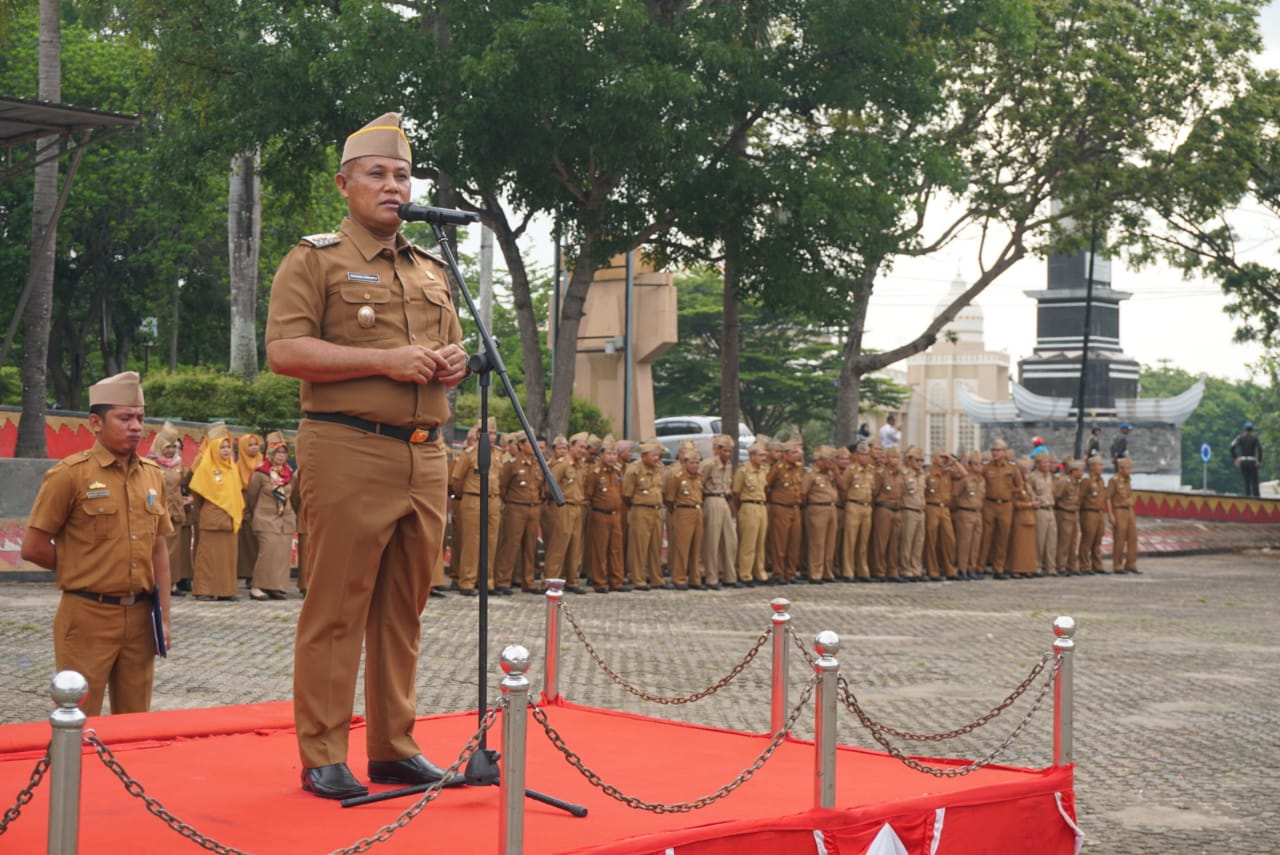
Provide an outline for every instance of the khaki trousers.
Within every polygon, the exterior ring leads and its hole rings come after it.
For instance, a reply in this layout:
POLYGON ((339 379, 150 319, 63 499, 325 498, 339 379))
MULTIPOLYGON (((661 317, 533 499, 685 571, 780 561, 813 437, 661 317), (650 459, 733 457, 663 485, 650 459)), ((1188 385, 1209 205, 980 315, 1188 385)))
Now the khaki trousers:
POLYGON ((1101 545, 1104 525, 1102 515, 1099 511, 1080 509, 1079 516, 1081 536, 1079 555, 1079 571, 1101 571, 1103 567, 1101 553, 1101 545))
POLYGON ((441 559, 447 500, 447 461, 443 442, 413 444, 335 424, 304 420, 298 430, 298 462, 307 475, 301 485, 309 523, 308 592, 298 618, 294 668, 294 711, 302 766, 309 768, 345 762, 362 644, 365 652, 365 702, 367 758, 371 760, 398 760, 420 753, 414 737, 420 616, 428 598, 430 581, 441 559), (351 501, 355 486, 369 500, 351 501))
MULTIPOLYGON (((455 558, 457 568, 456 581, 460 590, 474 590, 479 584, 480 509, 480 495, 465 494, 459 504, 458 514, 455 518, 455 543, 459 542, 457 527, 461 520, 461 540, 455 558)), ((487 590, 492 591, 496 587, 494 568, 501 526, 502 504, 500 498, 490 495, 488 505, 487 555, 487 590)))
POLYGON ((872 572, 876 578, 897 578, 899 574, 899 556, 901 533, 901 511, 877 506, 873 514, 873 539, 875 558, 875 564, 872 572))
POLYGON ((676 585, 702 584, 701 556, 704 530, 703 509, 688 507, 676 507, 670 515, 672 534, 672 539, 668 552, 668 563, 670 568, 672 583, 676 585))
POLYGON ((547 540, 544 568, 544 578, 559 578, 565 580, 566 587, 577 587, 579 583, 583 552, 583 506, 568 503, 560 507, 554 507, 550 515, 551 530, 547 540))
POLYGON ((537 543, 541 517, 541 504, 535 505, 511 502, 503 503, 502 532, 499 542, 495 579, 496 587, 509 588, 513 586, 518 560, 521 568, 520 587, 529 590, 535 589, 537 568, 537 543))
POLYGON ((1054 566, 1058 573, 1076 571, 1078 564, 1077 542, 1079 517, 1076 511, 1055 510, 1057 529, 1057 547, 1054 566))
POLYGON ((661 543, 663 532, 662 516, 659 505, 632 505, 628 515, 628 529, 627 560, 633 585, 637 587, 648 585, 652 587, 660 587, 664 584, 661 572, 661 543))
POLYGON ((956 533, 958 570, 962 573, 981 573, 983 568, 981 563, 982 527, 982 518, 978 511, 958 508, 953 517, 956 533))
POLYGON ((834 579, 833 563, 837 528, 837 509, 833 506, 809 506, 804 509, 804 519, 808 554, 807 565, 809 579, 834 579))
POLYGON ((924 550, 925 566, 930 578, 937 579, 944 575, 947 579, 954 578, 956 571, 956 543, 951 518, 950 509, 946 507, 926 506, 925 513, 925 539, 924 550))
POLYGON ((1114 572, 1136 569, 1137 551, 1137 530, 1135 514, 1131 508, 1117 508, 1112 511, 1115 521, 1112 533, 1112 564, 1114 572))
POLYGON ((768 530, 772 545, 770 557, 773 578, 789 580, 794 579, 799 562, 802 529, 800 509, 796 506, 768 505, 769 517, 768 530))
POLYGON ((1013 505, 1009 502, 985 501, 982 512, 982 544, 980 552, 980 559, 989 556, 994 572, 998 574, 1004 573, 1012 532, 1013 505))
POLYGON ((844 529, 842 545, 842 565, 841 570, 843 578, 869 578, 868 550, 872 525, 872 508, 868 505, 861 505, 851 501, 846 503, 844 510, 844 529))
POLYGON ((53 630, 55 670, 75 670, 87 679, 89 689, 79 708, 88 716, 101 715, 105 693, 110 692, 110 712, 114 714, 149 711, 154 669, 155 645, 152 627, 152 599, 146 599, 129 606, 110 605, 63 593, 55 614, 53 630))
POLYGON ((900 561, 903 576, 913 578, 921 576, 923 572, 923 554, 925 535, 924 513, 921 509, 904 508, 901 512, 901 528, 900 561))
POLYGON ((1055 570, 1058 551, 1057 547, 1058 529, 1053 509, 1037 508, 1036 513, 1036 561, 1039 571, 1043 574, 1051 574, 1055 570))
POLYGON ((769 578, 766 569, 766 549, 768 522, 768 515, 764 504, 744 503, 739 504, 738 515, 739 543, 737 573, 737 579, 742 582, 764 582, 769 578))
POLYGON ((593 587, 600 589, 620 590, 625 578, 623 559, 623 529, 622 524, 625 508, 609 512, 590 510, 586 514, 590 533, 588 539, 590 559, 589 570, 593 587))
POLYGON ((726 498, 719 496, 711 496, 704 499, 704 515, 702 559, 704 579, 708 584, 731 583, 737 580, 736 566, 738 554, 738 533, 726 498))

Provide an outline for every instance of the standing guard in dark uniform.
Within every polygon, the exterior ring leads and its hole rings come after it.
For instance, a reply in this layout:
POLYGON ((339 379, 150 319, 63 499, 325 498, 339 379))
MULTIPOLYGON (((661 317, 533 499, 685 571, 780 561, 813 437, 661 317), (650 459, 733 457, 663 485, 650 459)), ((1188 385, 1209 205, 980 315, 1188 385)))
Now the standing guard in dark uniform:
POLYGON ((1239 470, 1242 476, 1245 496, 1260 497, 1259 471, 1263 461, 1263 452, 1260 440, 1253 432, 1253 423, 1245 422, 1241 433, 1233 439, 1230 447, 1233 463, 1239 470))

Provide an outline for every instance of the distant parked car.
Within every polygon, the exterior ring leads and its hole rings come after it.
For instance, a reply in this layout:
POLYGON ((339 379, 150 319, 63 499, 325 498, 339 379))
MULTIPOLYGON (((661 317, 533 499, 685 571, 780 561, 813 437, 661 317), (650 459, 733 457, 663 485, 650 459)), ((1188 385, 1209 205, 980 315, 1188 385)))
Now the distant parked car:
MULTIPOLYGON (((684 440, 692 440, 704 459, 712 454, 712 439, 715 435, 725 432, 721 430, 722 421, 719 417, 703 416, 671 416, 655 419, 655 431, 659 442, 667 449, 669 456, 673 457, 684 440)), ((754 441, 754 435, 745 424, 739 423, 738 437, 739 445, 739 461, 747 460, 747 449, 754 441)))

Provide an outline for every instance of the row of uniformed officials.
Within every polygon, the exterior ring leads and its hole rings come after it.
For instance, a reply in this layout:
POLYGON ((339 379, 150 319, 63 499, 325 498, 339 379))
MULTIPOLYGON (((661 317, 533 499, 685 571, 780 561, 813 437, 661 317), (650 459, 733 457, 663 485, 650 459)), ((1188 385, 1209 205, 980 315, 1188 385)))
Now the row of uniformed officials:
MULTIPOLYGON (((569 592, 720 588, 759 584, 977 579, 988 573, 998 579, 1102 572, 1103 527, 1108 520, 1113 528, 1112 572, 1137 572, 1130 460, 1121 458, 1117 475, 1104 481, 1102 459, 1058 461, 1040 445, 1032 457, 1013 458, 1003 440, 994 440, 988 456, 972 450, 961 459, 939 451, 927 465, 919 448, 883 448, 876 439, 847 448, 817 447, 807 467, 801 442, 757 441, 743 464, 735 467, 733 438, 716 435, 708 460, 688 444, 669 465, 662 465, 663 447, 655 441, 637 444, 582 433, 555 439, 546 455, 566 502, 552 505, 534 453, 524 435, 509 435, 499 444, 492 418, 488 429, 494 450, 490 471, 488 590, 498 595, 540 591, 537 544, 544 542, 543 578, 563 578, 569 592), (660 553, 664 537, 668 545, 666 578, 660 553)), ((477 459, 478 425, 451 465, 453 586, 469 597, 477 592, 480 486, 477 459)))

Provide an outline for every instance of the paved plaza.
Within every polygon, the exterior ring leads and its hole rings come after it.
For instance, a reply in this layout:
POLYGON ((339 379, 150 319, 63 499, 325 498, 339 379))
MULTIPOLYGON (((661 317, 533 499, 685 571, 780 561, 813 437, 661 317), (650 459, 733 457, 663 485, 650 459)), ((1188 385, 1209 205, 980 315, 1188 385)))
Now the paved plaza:
MULTIPOLYGON (((653 695, 684 696, 707 688, 739 662, 769 624, 771 597, 790 598, 794 628, 806 639, 829 628, 842 639, 841 669, 868 714, 908 732, 940 732, 968 723, 1006 698, 1051 645, 1053 617, 1068 614, 1077 620, 1075 757, 1080 823, 1087 835, 1085 853, 1256 853, 1280 851, 1280 786, 1268 766, 1280 753, 1280 553, 1256 552, 1143 558, 1144 575, 900 585, 808 585, 700 592, 661 591, 566 597, 568 608, 599 655, 624 678, 653 695)), ((290 697, 294 624, 302 601, 199 602, 175 600, 172 656, 157 666, 154 709, 175 709, 286 700, 290 697)), ((699 703, 661 706, 630 695, 597 667, 566 622, 560 640, 560 689, 573 702, 753 732, 769 730, 769 646, 729 685, 699 703)), ((0 723, 44 720, 50 708, 46 690, 53 672, 50 627, 58 595, 49 581, 0 581, 0 723)), ((424 638, 418 687, 420 714, 476 708, 478 601, 453 595, 431 601, 423 618, 424 638)), ((519 595, 491 600, 489 614, 489 699, 497 697, 497 652, 507 643, 524 643, 536 657, 530 675, 539 686, 546 613, 544 597, 519 595)), ((980 757, 1000 744, 1026 713, 1034 690, 977 734, 906 750, 931 756, 980 757)), ((1037 767, 1052 762, 1051 697, 1000 762, 1037 767)), ((878 748, 853 715, 840 711, 840 742, 878 748)), ((418 735, 430 757, 449 763, 461 746, 435 744, 425 727, 418 735)), ((791 662, 792 699, 809 676, 797 650, 791 662)), ((666 801, 682 801, 702 795, 683 791, 675 773, 666 801)), ((812 709, 804 711, 796 735, 812 736, 812 709)), ((537 768, 529 770, 529 786, 537 787, 537 768)), ((5 808, 14 794, 0 794, 5 808)))

